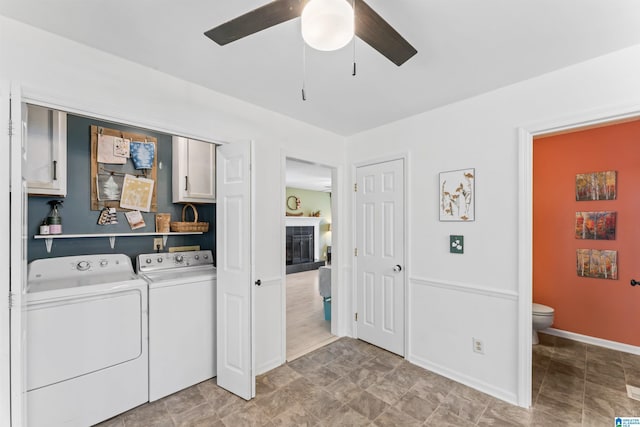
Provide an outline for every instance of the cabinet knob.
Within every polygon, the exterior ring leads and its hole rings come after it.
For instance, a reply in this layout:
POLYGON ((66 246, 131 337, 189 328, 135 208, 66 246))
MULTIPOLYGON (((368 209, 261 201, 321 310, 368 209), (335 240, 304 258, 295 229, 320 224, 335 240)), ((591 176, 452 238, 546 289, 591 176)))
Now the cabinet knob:
POLYGON ((188 191, 188 176, 185 176, 185 191, 188 191))

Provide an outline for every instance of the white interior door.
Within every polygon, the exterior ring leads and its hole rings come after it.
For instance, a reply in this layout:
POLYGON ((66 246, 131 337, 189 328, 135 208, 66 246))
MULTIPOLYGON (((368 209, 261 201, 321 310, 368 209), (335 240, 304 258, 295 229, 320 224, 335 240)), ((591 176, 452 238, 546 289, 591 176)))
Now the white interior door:
POLYGON ((0 425, 21 426, 26 424, 26 400, 24 396, 26 380, 23 362, 26 354, 24 341, 26 322, 23 321, 23 303, 26 290, 26 181, 23 176, 26 160, 26 150, 23 139, 25 123, 23 124, 20 88, 5 81, 0 81, 0 117, 4 118, 3 125, 7 126, 0 134, 0 144, 7 149, 0 168, 0 185, 5 190, 0 193, 0 236, 4 237, 0 246, 0 258, 4 263, 4 268, 0 269, 0 285, 4 294, 9 296, 9 304, 0 304, 0 425))
POLYGON ((250 164, 251 160, 251 143, 234 143, 218 147, 216 169, 218 192, 216 215, 217 277, 217 381, 218 385, 247 400, 255 395, 255 377, 253 368, 252 281, 252 221, 251 192, 252 188, 250 164))
POLYGON ((358 338, 400 355, 404 355, 405 287, 404 254, 404 160, 399 159, 391 161, 364 166, 357 168, 356 209, 355 225, 356 229, 357 320, 357 332, 358 338))
MULTIPOLYGON (((0 283, 3 295, 9 295, 10 291, 10 240, 6 237, 10 236, 10 195, 6 190, 10 185, 10 156, 3 156, 0 168, 0 186, 5 190, 0 192, 0 225, 2 229, 0 235, 4 237, 0 246, 0 258, 4 264, 0 272, 0 283)), ((0 304, 0 425, 10 425, 11 420, 10 415, 11 392, 10 385, 10 310, 8 304, 0 304)), ((8 123, 10 116, 10 86, 8 82, 0 81, 0 116, 3 124, 8 123)), ((0 146, 5 147, 11 147, 10 133, 4 127, 0 133, 0 146)))

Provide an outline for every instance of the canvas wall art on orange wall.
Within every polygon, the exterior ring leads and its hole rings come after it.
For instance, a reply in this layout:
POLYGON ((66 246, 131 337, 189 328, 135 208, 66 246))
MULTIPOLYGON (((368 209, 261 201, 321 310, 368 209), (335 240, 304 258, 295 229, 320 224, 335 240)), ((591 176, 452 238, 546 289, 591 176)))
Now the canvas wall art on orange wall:
POLYGON ((575 225, 575 239, 615 240, 616 236, 616 212, 576 212, 575 225))
POLYGON ((577 267, 577 272, 578 276, 582 277, 618 280, 617 255, 617 251, 611 250, 581 249, 576 249, 577 267))
POLYGON ((601 200, 616 200, 616 171, 605 171, 603 172, 585 173, 576 175, 576 201, 601 200))

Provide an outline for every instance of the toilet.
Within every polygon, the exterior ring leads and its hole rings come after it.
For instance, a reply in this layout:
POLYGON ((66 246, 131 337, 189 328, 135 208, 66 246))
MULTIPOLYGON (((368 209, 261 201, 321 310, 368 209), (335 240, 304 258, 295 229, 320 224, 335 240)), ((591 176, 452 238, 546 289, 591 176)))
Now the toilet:
POLYGON ((537 331, 550 327, 553 323, 554 319, 554 309, 550 307, 536 303, 532 303, 532 316, 533 326, 532 330, 533 334, 532 339, 532 344, 539 344, 539 339, 537 331))

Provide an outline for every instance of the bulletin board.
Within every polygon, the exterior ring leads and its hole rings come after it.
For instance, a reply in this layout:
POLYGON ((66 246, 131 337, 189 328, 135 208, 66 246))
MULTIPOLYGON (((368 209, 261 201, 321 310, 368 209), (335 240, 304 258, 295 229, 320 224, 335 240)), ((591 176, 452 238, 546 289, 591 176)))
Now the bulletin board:
POLYGON ((90 127, 91 137, 91 210, 100 210, 104 208, 115 208, 119 211, 129 211, 130 209, 121 208, 117 193, 118 186, 122 185, 125 175, 131 175, 148 179, 154 182, 150 208, 149 212, 157 212, 157 170, 158 148, 157 139, 152 136, 117 130, 93 125, 90 127), (124 164, 98 163, 98 143, 99 135, 104 135, 127 139, 131 141, 154 143, 154 154, 153 163, 151 169, 135 169, 133 162, 129 157, 124 164))

